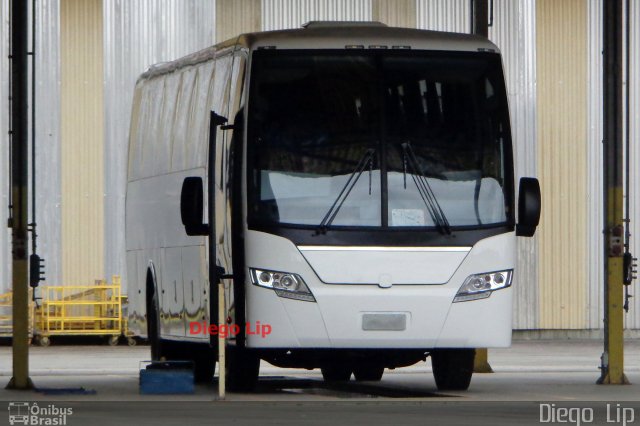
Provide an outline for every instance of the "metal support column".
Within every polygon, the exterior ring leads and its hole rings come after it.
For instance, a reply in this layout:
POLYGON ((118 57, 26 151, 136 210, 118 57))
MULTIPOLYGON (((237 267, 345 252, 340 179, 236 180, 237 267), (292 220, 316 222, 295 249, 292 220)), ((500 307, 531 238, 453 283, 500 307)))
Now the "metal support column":
POLYGON ((13 299, 13 375, 6 388, 13 389, 29 389, 33 387, 29 378, 28 357, 29 352, 28 273, 27 255, 28 209, 28 178, 27 174, 28 162, 28 21, 28 2, 21 0, 11 0, 11 120, 11 163, 12 201, 10 223, 12 230, 12 277, 13 299))
POLYGON ((622 0, 608 0, 603 2, 604 11, 603 18, 603 85, 604 93, 603 102, 604 138, 603 142, 604 208, 604 228, 605 236, 604 259, 605 280, 604 287, 604 352, 601 358, 601 376, 597 383, 602 384, 622 384, 629 383, 624 373, 623 341, 623 281, 624 277, 623 264, 624 240, 623 211, 623 185, 622 92, 622 63, 623 5, 622 0))

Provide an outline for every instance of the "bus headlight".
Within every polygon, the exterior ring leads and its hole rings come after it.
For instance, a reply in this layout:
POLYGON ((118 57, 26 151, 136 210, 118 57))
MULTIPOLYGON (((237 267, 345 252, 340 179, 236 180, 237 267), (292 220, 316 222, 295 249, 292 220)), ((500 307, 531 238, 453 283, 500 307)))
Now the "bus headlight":
POLYGON ((467 278, 462 285, 456 295, 453 302, 461 302, 487 298, 490 296, 492 291, 508 287, 511 285, 512 280, 513 270, 505 270, 503 271, 498 271, 472 275, 467 278))
POLYGON ((253 284, 262 287, 273 289, 278 296, 281 297, 299 300, 315 302, 315 299, 304 281, 299 275, 286 272, 272 271, 250 268, 250 275, 253 284))

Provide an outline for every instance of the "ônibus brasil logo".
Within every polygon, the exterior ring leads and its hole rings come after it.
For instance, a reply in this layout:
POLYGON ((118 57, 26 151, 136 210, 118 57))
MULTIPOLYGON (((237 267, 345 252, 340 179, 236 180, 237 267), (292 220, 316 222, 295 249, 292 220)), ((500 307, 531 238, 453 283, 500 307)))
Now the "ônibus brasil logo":
POLYGON ((67 424, 67 418, 73 414, 73 409, 70 407, 59 407, 53 404, 48 404, 44 406, 40 406, 35 402, 31 403, 27 402, 11 402, 8 404, 9 418, 9 425, 15 425, 19 424, 32 426, 33 425, 43 426, 48 425, 62 426, 67 424))

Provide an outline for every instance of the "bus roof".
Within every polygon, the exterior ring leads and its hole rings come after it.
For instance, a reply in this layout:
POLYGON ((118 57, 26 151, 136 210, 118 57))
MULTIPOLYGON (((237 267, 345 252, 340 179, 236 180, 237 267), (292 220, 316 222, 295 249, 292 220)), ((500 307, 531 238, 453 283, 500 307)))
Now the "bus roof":
POLYGON ((452 51, 480 51, 499 52, 497 46, 485 38, 477 35, 393 27, 377 22, 311 21, 301 28, 241 34, 237 37, 223 42, 173 61, 153 65, 139 78, 144 79, 171 72, 182 67, 199 63, 215 57, 217 52, 222 52, 234 46, 250 50, 265 49, 398 49, 452 51))

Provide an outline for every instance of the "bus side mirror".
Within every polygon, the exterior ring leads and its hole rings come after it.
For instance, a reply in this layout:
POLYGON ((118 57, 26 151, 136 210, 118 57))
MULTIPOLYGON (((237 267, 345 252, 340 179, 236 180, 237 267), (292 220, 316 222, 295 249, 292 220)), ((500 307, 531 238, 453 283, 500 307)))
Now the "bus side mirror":
POLYGON ((209 228, 207 224, 203 223, 204 203, 203 181, 201 177, 186 177, 183 182, 181 194, 180 205, 181 220, 185 228, 186 234, 190 236, 204 236, 208 235, 209 228))
POLYGON ((516 226, 516 236, 531 237, 534 235, 539 222, 541 210, 541 198, 539 182, 536 178, 530 178, 526 177, 520 179, 518 206, 518 223, 516 226))

